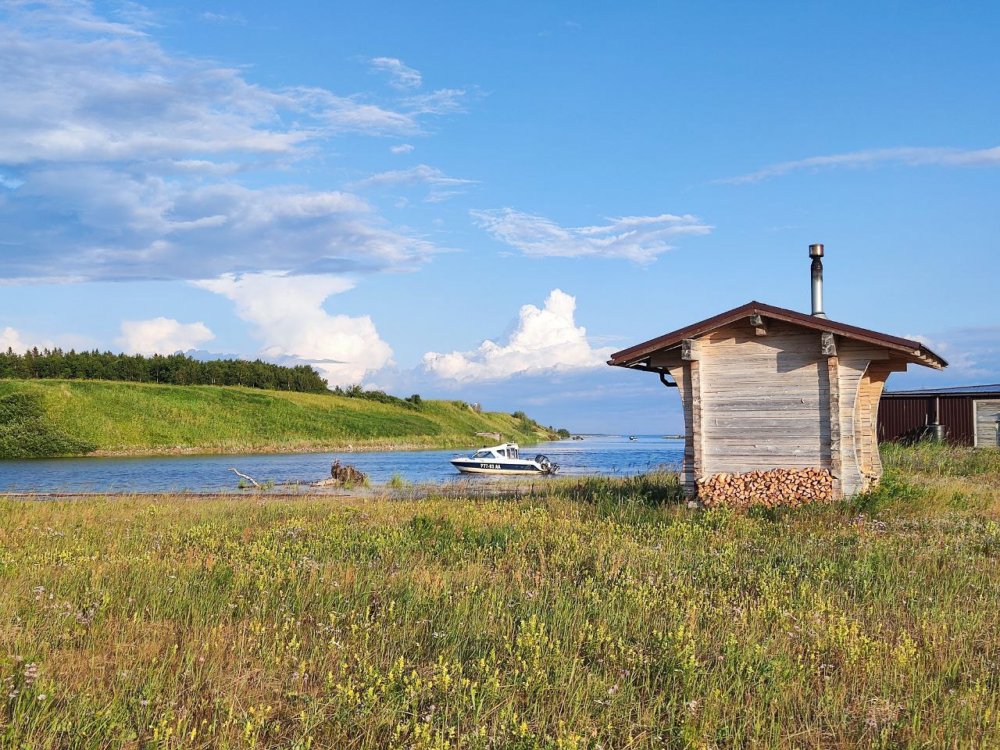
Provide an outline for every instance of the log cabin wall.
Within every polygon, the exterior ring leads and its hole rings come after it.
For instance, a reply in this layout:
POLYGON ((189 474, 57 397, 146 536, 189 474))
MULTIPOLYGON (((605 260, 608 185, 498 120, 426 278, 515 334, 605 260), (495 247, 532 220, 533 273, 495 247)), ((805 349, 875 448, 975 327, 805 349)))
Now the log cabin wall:
POLYGON ((815 332, 772 323, 763 337, 748 325, 727 326, 704 337, 700 350, 705 454, 703 464, 704 474, 741 473, 763 468, 828 468, 830 429, 827 413, 829 389, 821 377, 820 336, 815 332))
POLYGON ((722 473, 743 473, 755 470, 821 468, 830 470, 835 476, 835 493, 838 498, 865 489, 882 474, 874 432, 878 397, 888 371, 865 380, 871 362, 888 362, 888 354, 881 348, 834 338, 834 355, 822 354, 821 334, 792 325, 771 322, 764 333, 749 324, 733 324, 693 341, 686 361, 677 350, 654 357, 652 364, 666 368, 678 384, 685 419, 685 448, 681 479, 687 493, 694 494, 696 480, 722 473), (831 377, 838 386, 831 390, 831 377))

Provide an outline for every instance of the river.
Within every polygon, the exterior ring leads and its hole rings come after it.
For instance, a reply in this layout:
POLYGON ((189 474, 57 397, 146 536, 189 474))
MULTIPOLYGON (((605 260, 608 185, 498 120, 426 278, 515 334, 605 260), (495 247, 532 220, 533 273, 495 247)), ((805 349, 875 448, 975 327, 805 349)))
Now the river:
MULTIPOLYGON (((447 461, 462 450, 422 450, 417 451, 184 456, 132 457, 97 457, 21 460, 0 460, 0 492, 164 492, 169 491, 212 492, 236 489, 238 479, 229 469, 234 467, 262 482, 311 482, 328 477, 333 458, 356 466, 378 485, 395 477, 414 483, 453 481, 461 476, 447 461)), ((587 436, 582 440, 564 440, 523 447, 521 454, 528 458, 542 452, 560 466, 559 475, 579 476, 594 475, 625 476, 643 473, 659 468, 678 470, 682 459, 683 441, 654 436, 602 436, 587 436)))

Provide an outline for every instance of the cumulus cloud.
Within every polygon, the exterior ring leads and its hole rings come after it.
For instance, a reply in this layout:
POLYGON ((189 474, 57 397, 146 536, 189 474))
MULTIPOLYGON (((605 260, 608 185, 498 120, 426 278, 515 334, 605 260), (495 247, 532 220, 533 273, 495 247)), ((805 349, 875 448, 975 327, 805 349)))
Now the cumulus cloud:
POLYGON ((387 103, 313 87, 270 88, 248 82, 240 70, 165 50, 152 36, 153 28, 132 13, 116 21, 103 18, 86 2, 51 2, 0 5, 0 81, 4 106, 0 108, 0 230, 10 251, 0 254, 0 274, 8 279, 51 280, 203 278, 263 268, 356 270, 394 267, 423 259, 434 249, 428 242, 391 229, 363 200, 343 192, 312 190, 288 183, 290 170, 301 158, 321 156, 327 140, 341 134, 396 135, 420 132, 425 117, 453 110, 457 89, 401 96, 387 103))
POLYGON ((422 84, 422 77, 420 72, 406 65, 400 59, 389 57, 377 57, 370 60, 370 64, 374 70, 387 73, 390 77, 390 85, 399 89, 412 89, 419 88, 422 84))
POLYGON ((273 272, 238 274, 226 274, 214 279, 196 282, 197 286, 222 295, 233 301, 238 315, 253 325, 257 336, 262 342, 261 356, 271 360, 299 362, 314 366, 331 386, 361 383, 368 373, 378 370, 391 362, 392 350, 381 338, 370 316, 330 315, 323 306, 328 297, 353 289, 354 281, 346 276, 328 275, 291 275, 273 272))
POLYGON ((980 149, 961 149, 937 147, 898 147, 893 148, 864 150, 839 154, 817 156, 774 164, 744 175, 721 179, 716 182, 727 184, 741 184, 757 182, 799 171, 817 171, 822 169, 871 167, 887 164, 895 164, 908 166, 983 167, 1000 167, 1000 147, 980 149))
POLYGON ((53 336, 39 335, 28 332, 21 331, 9 326, 0 329, 0 351, 6 351, 10 349, 17 353, 22 353, 36 347, 40 350, 60 348, 64 350, 72 349, 79 350, 86 350, 96 347, 96 342, 89 337, 76 334, 61 334, 53 336))
POLYGON ((405 144, 400 144, 390 147, 390 152, 394 154, 399 155, 410 153, 414 150, 414 145, 407 143, 403 143, 405 144))
POLYGON ((542 309, 530 304, 521 307, 517 327, 504 345, 486 339, 474 352, 428 353, 423 356, 424 367, 441 378, 462 381, 501 379, 520 374, 575 370, 603 365, 614 349, 594 348, 588 340, 585 328, 574 324, 576 298, 558 289, 554 289, 548 296, 542 309))
POLYGON ((6 327, 0 330, 0 351, 6 351, 11 348, 14 352, 23 352, 31 348, 23 339, 20 332, 11 327, 6 327))
POLYGON ((203 322, 181 323, 174 319, 162 317, 152 319, 133 321, 123 321, 120 327, 121 335, 117 342, 125 352, 145 355, 160 354, 169 354, 196 348, 200 345, 215 338, 214 334, 203 322))
POLYGON ((627 259, 639 263, 650 263, 659 255, 672 249, 675 238, 687 235, 701 235, 709 233, 713 228, 692 215, 627 216, 609 219, 602 225, 578 227, 563 227, 547 218, 522 212, 509 208, 490 210, 475 210, 470 212, 474 220, 495 238, 531 257, 579 257, 590 256, 627 259))

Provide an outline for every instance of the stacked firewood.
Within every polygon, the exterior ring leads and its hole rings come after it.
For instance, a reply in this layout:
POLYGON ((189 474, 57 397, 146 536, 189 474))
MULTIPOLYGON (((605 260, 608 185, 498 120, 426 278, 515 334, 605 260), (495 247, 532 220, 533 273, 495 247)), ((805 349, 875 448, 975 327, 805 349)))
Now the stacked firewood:
POLYGON ((697 481, 697 497, 706 507, 723 506, 744 509, 755 505, 767 507, 789 506, 794 507, 816 502, 830 502, 833 498, 833 478, 827 469, 773 469, 752 471, 740 474, 722 473, 697 481))

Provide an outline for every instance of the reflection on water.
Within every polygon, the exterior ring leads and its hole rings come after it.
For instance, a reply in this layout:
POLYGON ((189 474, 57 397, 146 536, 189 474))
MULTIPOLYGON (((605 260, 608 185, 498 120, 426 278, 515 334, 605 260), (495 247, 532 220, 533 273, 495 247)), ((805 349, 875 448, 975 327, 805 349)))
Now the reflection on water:
MULTIPOLYGON (((139 492, 176 491, 205 492, 236 489, 238 479, 229 469, 234 467, 262 482, 312 482, 329 476, 329 467, 334 458, 354 465, 366 473, 374 483, 386 482, 395 476, 417 483, 453 481, 461 476, 447 461, 462 451, 452 450, 419 451, 201 456, 103 458, 78 458, 22 461, 0 461, 0 492, 139 492)), ((678 469, 682 459, 684 442, 655 436, 639 436, 634 439, 618 436, 594 436, 579 440, 569 440, 526 446, 522 453, 527 456, 543 453, 560 466, 560 475, 635 475, 659 468, 678 469)))

